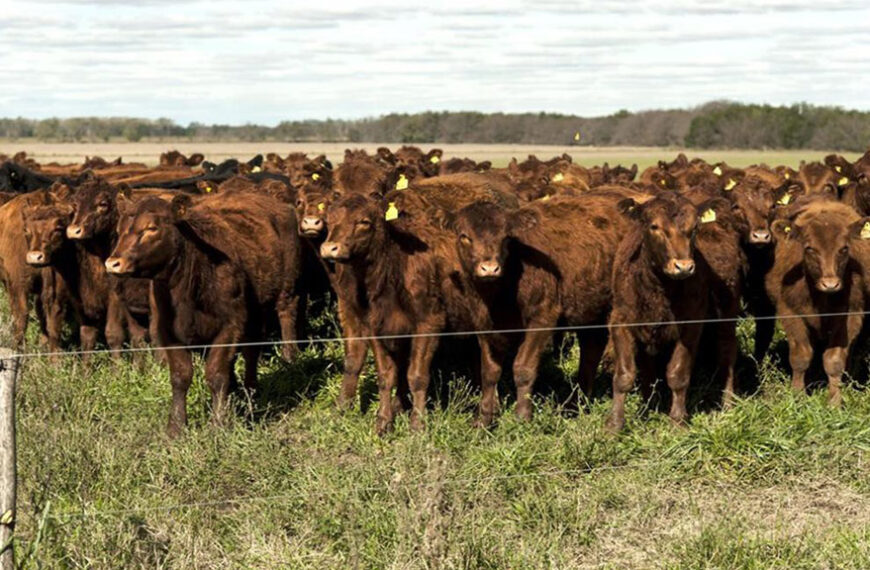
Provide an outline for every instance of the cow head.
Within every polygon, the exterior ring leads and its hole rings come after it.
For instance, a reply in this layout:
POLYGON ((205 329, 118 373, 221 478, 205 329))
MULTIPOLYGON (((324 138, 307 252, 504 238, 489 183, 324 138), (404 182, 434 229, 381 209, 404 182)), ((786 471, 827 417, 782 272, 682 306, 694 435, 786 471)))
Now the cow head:
POLYGON ((118 227, 118 243, 105 263, 108 272, 116 275, 152 278, 160 274, 180 252, 183 238, 176 224, 182 223, 192 205, 191 196, 180 194, 170 202, 157 198, 147 198, 135 203, 122 196, 118 197, 117 203, 120 213, 118 227))
POLYGON ((79 185, 68 199, 74 211, 73 219, 67 227, 67 238, 81 240, 91 239, 99 235, 107 234, 113 230, 117 223, 118 215, 116 203, 117 196, 119 191, 130 192, 129 186, 124 185, 114 186, 100 178, 91 178, 79 185))
POLYGON ((793 220, 781 219, 774 221, 773 228, 779 239, 802 247, 802 260, 805 274, 811 286, 823 293, 836 293, 843 288, 846 269, 849 263, 854 240, 870 240, 870 217, 860 218, 850 207, 834 203, 828 203, 821 207, 817 202, 796 215, 793 220))
POLYGON ((530 209, 508 210, 495 204, 484 202, 475 202, 461 209, 456 215, 451 225, 457 236, 457 246, 458 256, 465 272, 475 280, 483 282, 497 280, 503 275, 509 249, 510 240, 523 231, 534 227, 539 221, 536 213, 530 209))
MULTIPOLYGON (((378 243, 383 243, 386 238, 386 231, 385 209, 381 200, 357 194, 351 194, 337 199, 326 212, 327 237, 320 247, 320 254, 322 258, 333 261, 347 262, 360 258, 366 258, 378 243)), ((389 209, 386 214, 389 218, 389 209)))
MULTIPOLYGON (((22 211, 24 236, 27 244, 26 263, 34 267, 43 267, 53 263, 55 255, 66 242, 65 234, 66 228, 72 217, 72 208, 67 204, 61 201, 50 191, 40 191, 28 196, 22 211)), ((51 190, 62 192, 65 187, 55 184, 51 190)))
POLYGON ((670 193, 664 193, 642 204, 638 204, 634 199, 630 198, 620 201, 618 208, 625 214, 639 222, 642 232, 643 246, 648 252, 655 268, 666 276, 673 279, 684 279, 693 275, 696 268, 694 257, 694 239, 697 231, 699 219, 697 207, 683 197, 670 193))
MULTIPOLYGON (((770 229, 770 224, 777 198, 776 191, 769 186, 764 180, 754 176, 749 176, 742 181, 727 194, 731 201, 733 214, 741 220, 746 226, 746 231, 742 238, 745 243, 760 247, 772 244, 773 235, 770 229)), ((786 188, 781 193, 780 201, 787 202, 790 198, 786 188)))
POLYGON ((295 205, 297 214, 298 231, 300 235, 309 239, 318 239, 326 236, 326 211, 332 202, 341 195, 331 190, 327 190, 315 185, 306 185, 298 192, 295 205))

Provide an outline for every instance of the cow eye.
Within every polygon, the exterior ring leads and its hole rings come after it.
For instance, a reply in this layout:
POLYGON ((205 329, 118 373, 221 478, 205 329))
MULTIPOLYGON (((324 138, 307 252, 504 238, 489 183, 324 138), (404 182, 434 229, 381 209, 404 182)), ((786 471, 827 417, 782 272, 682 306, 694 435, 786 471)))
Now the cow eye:
POLYGON ((812 247, 810 246, 806 246, 805 248, 805 252, 808 254, 816 253, 815 252, 816 250, 812 247))
POLYGON ((98 205, 98 209, 102 211, 104 211, 108 210, 109 206, 110 205, 106 202, 100 202, 98 205))
POLYGON ((296 203, 296 207, 299 208, 301 208, 303 205, 303 200, 299 199, 297 199, 296 203))
POLYGON ((658 231, 660 228, 661 227, 657 224, 651 224, 650 226, 650 230, 653 231, 658 231))
POLYGON ((849 248, 848 246, 844 246, 840 249, 839 253, 842 255, 845 255, 849 253, 849 248))
POLYGON ((836 187, 832 184, 827 184, 824 186, 824 190, 827 192, 833 193, 836 192, 836 187))
POLYGON ((357 226, 361 228, 362 229, 366 229, 370 227, 371 227, 371 221, 367 219, 362 219, 357 222, 357 226))
POLYGON ((156 232, 158 229, 156 225, 152 224, 149 224, 144 230, 145 232, 152 233, 156 232))

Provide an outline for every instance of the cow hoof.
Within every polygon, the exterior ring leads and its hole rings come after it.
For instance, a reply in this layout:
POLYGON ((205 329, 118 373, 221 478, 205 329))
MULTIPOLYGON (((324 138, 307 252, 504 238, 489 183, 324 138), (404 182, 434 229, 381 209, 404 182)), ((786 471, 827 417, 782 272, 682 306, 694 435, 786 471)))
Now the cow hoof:
POLYGON ((608 419, 605 424, 605 431, 610 434, 615 435, 619 433, 623 430, 625 423, 624 419, 611 416, 608 419))
POLYGON ((376 421, 375 431, 378 436, 382 437, 390 433, 393 429, 393 421, 383 418, 378 418, 376 421))
POLYGON ((416 432, 421 432, 425 430, 425 423, 421 417, 414 415, 410 419, 409 427, 411 431, 416 432))
POLYGON ((184 428, 171 422, 167 428, 167 435, 171 440, 175 440, 181 437, 184 432, 184 428))
POLYGON ((490 427, 493 423, 493 419, 491 415, 481 415, 474 419, 472 423, 472 427, 476 429, 486 429, 490 427))

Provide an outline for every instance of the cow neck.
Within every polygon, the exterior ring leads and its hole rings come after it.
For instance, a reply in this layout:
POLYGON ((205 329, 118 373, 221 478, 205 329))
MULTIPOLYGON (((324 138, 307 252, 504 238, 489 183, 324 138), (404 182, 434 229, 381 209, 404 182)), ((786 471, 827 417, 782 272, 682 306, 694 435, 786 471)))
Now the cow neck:
POLYGON ((401 271, 405 264, 399 262, 406 255, 390 236, 386 228, 384 228, 382 245, 372 248, 364 255, 350 261, 350 265, 357 282, 364 285, 365 295, 369 303, 385 295, 397 291, 402 278, 401 271))
POLYGON ((166 282, 174 298, 188 299, 195 298, 208 293, 199 289, 208 290, 213 272, 206 254, 200 250, 190 241, 179 236, 180 246, 176 254, 172 256, 168 264, 154 276, 154 280, 166 282), (206 287, 200 288, 200 283, 206 287))
POLYGON ((103 262, 110 256, 116 241, 114 232, 109 231, 96 234, 89 239, 81 240, 77 242, 82 250, 88 254, 99 258, 103 262))

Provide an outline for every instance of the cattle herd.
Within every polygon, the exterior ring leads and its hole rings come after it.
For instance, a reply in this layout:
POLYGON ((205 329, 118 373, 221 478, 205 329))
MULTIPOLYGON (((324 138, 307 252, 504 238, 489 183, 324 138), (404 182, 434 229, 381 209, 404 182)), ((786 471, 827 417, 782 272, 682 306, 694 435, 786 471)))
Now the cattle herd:
POLYGON ((793 388, 802 391, 811 362, 818 357, 827 376, 829 402, 839 406, 841 380, 862 328, 870 287, 870 150, 853 164, 837 154, 793 168, 760 164, 742 168, 679 156, 638 173, 637 167, 581 167, 566 154, 549 160, 512 160, 505 169, 406 146, 394 151, 347 150, 341 164, 299 153, 212 164, 199 154, 164 153, 156 167, 90 158, 81 165, 38 164, 24 153, 0 159, 0 271, 10 305, 15 343, 21 348, 31 310, 39 323, 42 341, 52 353, 62 350, 67 324, 75 331, 84 359, 102 338, 112 351, 151 344, 170 371, 172 398, 167 429, 174 435, 184 428, 195 346, 207 346, 204 363, 215 422, 226 417, 228 396, 235 385, 234 362, 240 352, 245 361, 244 388, 256 388, 258 356, 266 343, 280 338, 283 358, 292 360, 298 340, 307 336, 309 299, 335 301, 345 347, 339 406, 351 407, 369 350, 376 364, 378 392, 377 433, 390 431, 396 414, 408 410, 412 429, 423 428, 432 360, 445 332, 477 339, 472 366, 482 389, 475 425, 489 426, 499 409, 497 386, 504 373, 515 382, 517 415, 529 419, 533 389, 543 357, 557 330, 575 330, 580 348, 578 384, 589 395, 603 359, 612 370, 613 401, 607 429, 623 428, 625 399, 636 383, 647 392, 656 377, 664 377, 671 394, 670 417, 679 424, 687 419, 686 396, 701 349, 709 354, 727 406, 733 401, 738 346, 735 321, 745 314, 755 318, 754 358, 761 363, 772 342, 777 319, 787 336, 793 388))

